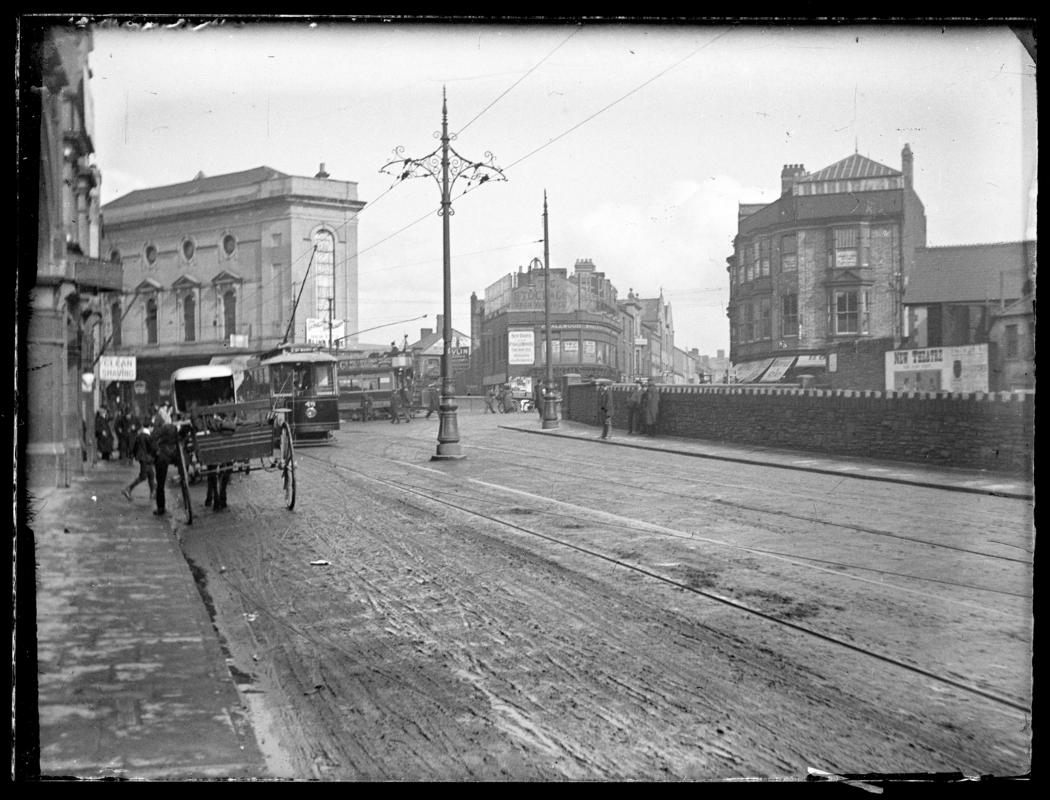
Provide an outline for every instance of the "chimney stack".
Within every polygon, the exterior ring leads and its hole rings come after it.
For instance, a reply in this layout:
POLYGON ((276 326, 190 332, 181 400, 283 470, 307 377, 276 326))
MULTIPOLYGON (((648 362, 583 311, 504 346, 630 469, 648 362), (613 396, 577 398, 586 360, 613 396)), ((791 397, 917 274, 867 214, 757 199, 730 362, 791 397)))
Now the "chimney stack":
POLYGON ((314 177, 320 179, 325 179, 329 178, 329 174, 325 170, 325 163, 321 161, 319 170, 314 177))
POLYGON ((901 153, 902 165, 902 171, 904 178, 904 183, 906 188, 912 188, 913 184, 913 155, 909 144, 905 143, 901 153))
POLYGON ((781 172, 782 195, 790 193, 793 186, 799 178, 804 177, 808 174, 805 169, 803 164, 785 164, 781 172))
POLYGON ((420 340, 422 340, 433 333, 433 330, 429 328, 421 328, 420 331, 420 340))

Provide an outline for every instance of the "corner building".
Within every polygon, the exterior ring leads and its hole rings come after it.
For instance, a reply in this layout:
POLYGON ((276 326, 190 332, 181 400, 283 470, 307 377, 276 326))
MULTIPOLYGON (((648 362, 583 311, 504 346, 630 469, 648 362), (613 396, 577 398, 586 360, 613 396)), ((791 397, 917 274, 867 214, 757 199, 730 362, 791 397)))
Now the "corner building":
POLYGON ((913 157, 909 145, 903 146, 900 171, 855 154, 811 174, 800 164, 784 165, 781 176, 781 197, 770 204, 740 204, 733 254, 727 260, 730 283, 730 356, 738 382, 783 380, 802 373, 819 373, 829 368, 827 354, 848 344, 877 339, 891 340, 896 347, 908 333, 902 295, 915 260, 915 248, 925 246, 926 228, 924 208, 913 188, 913 157))
POLYGON ((140 407, 168 394, 170 374, 179 367, 247 356, 279 344, 289 330, 289 342, 327 339, 329 318, 337 323, 333 339, 355 333, 358 325, 357 214, 365 204, 357 199, 357 183, 330 179, 323 165, 314 177, 292 176, 265 166, 171 185, 134 191, 105 205, 103 251, 112 262, 123 264, 123 293, 111 296, 103 315, 112 355, 136 355, 138 386, 112 383, 104 390, 140 407))

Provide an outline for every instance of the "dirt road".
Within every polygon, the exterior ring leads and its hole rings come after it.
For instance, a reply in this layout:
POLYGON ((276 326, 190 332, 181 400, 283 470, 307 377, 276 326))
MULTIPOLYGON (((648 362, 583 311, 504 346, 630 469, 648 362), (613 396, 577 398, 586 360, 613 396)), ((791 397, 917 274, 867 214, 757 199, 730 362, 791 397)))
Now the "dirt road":
POLYGON ((401 425, 348 423, 335 446, 298 450, 299 503, 293 513, 282 508, 277 479, 262 473, 236 477, 230 488, 231 512, 202 514, 180 537, 207 595, 241 690, 256 712, 256 731, 276 776, 341 780, 652 780, 805 777, 808 767, 839 773, 909 773, 1022 774, 1030 768, 1032 512, 1029 502, 713 461, 530 435, 498 428, 499 418, 460 416, 465 461, 432 463, 437 420, 401 425))

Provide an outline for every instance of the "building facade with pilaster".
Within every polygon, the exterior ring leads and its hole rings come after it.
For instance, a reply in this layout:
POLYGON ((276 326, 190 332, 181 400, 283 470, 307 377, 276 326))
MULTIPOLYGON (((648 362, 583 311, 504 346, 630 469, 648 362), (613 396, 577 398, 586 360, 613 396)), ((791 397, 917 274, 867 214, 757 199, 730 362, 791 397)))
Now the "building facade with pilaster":
POLYGON ((113 353, 137 356, 138 384, 105 387, 109 393, 120 393, 126 402, 144 406, 169 393, 169 376, 175 368, 217 360, 233 360, 277 346, 287 336, 289 342, 354 342, 358 324, 357 214, 363 207, 354 182, 331 179, 323 165, 314 177, 294 176, 266 167, 208 177, 200 173, 192 181, 131 192, 103 206, 105 229, 103 251, 111 262, 124 265, 123 292, 108 299, 104 321, 113 353))

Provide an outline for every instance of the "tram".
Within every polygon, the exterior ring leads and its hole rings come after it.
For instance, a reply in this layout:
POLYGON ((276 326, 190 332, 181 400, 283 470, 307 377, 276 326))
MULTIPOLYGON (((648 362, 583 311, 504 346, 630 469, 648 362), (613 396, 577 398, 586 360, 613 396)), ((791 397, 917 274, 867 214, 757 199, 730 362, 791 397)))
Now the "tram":
POLYGON ((328 353, 313 347, 293 346, 278 348, 249 358, 244 370, 237 397, 246 401, 267 399, 290 410, 287 417, 294 441, 298 444, 321 444, 331 442, 339 426, 339 388, 336 379, 337 359, 328 353))
POLYGON ((391 414, 393 393, 407 390, 410 401, 410 413, 415 414, 421 406, 420 391, 415 385, 411 356, 405 355, 373 354, 368 356, 339 357, 337 370, 340 414, 349 419, 362 420, 367 412, 365 407, 370 408, 373 418, 389 418, 391 414), (366 397, 372 401, 368 405, 366 397))

